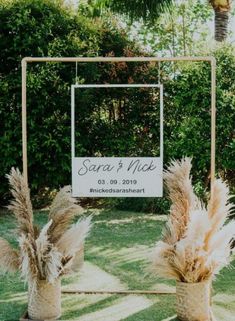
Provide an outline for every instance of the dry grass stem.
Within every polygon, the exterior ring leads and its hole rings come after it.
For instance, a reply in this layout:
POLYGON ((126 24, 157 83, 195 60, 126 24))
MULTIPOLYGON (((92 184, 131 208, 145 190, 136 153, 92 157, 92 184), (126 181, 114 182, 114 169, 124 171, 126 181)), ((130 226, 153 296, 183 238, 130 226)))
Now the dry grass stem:
POLYGON ((40 279, 40 272, 38 268, 37 261, 37 257, 35 251, 29 238, 22 234, 19 239, 19 243, 21 254, 21 274, 23 278, 29 282, 33 282, 38 279, 40 279))
POLYGON ((53 283, 62 275, 72 270, 73 260, 76 254, 84 245, 85 239, 91 227, 91 217, 79 220, 77 223, 71 226, 72 221, 76 215, 82 213, 82 209, 71 196, 71 188, 67 186, 61 189, 57 194, 52 204, 49 216, 49 221, 41 230, 33 224, 33 211, 31 202, 29 189, 18 169, 13 168, 8 176, 11 188, 11 192, 14 198, 11 202, 9 209, 13 211, 18 221, 20 235, 19 240, 19 251, 14 250, 7 241, 0 238, 0 268, 5 271, 15 271, 20 269, 22 277, 29 283, 31 289, 37 289, 38 280, 45 280, 49 283, 53 283))
POLYGON ((168 221, 164 235, 164 239, 168 242, 173 244, 183 236, 185 232, 189 219, 189 212, 193 209, 195 209, 201 205, 193 190, 190 174, 191 166, 191 160, 188 158, 184 158, 181 162, 177 161, 173 161, 165 172, 164 175, 165 184, 169 194, 169 198, 172 204, 170 210, 170 220, 168 221))
POLYGON ((59 191, 55 198, 53 202, 50 210, 49 217, 53 222, 49 230, 49 233, 51 242, 56 243, 67 229, 76 215, 81 214, 83 210, 80 206, 76 204, 76 200, 71 197, 71 186, 66 186, 59 191))
POLYGON ((2 238, 0 238, 0 267, 1 269, 4 273, 9 271, 10 272, 16 272, 19 268, 20 264, 20 260, 19 251, 13 249, 9 242, 2 238))
POLYGON ((91 227, 91 216, 89 216, 89 217, 85 219, 81 219, 63 234, 63 235, 56 244, 56 245, 61 254, 62 253, 64 257, 73 257, 76 253, 82 247, 91 227))
POLYGON ((33 237, 34 236, 33 219, 33 213, 32 206, 30 198, 30 192, 28 187, 24 179, 22 174, 16 169, 12 168, 10 174, 11 175, 7 175, 8 180, 11 187, 11 192, 14 199, 11 202, 8 208, 14 213, 18 221, 20 234, 23 233, 26 235, 29 234, 33 237))

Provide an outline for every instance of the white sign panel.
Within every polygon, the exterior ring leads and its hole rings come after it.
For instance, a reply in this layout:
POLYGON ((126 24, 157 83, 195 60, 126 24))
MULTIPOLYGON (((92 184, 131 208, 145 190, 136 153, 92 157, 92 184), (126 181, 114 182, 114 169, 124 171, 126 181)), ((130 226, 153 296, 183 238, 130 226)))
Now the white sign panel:
POLYGON ((72 164, 72 195, 75 197, 162 197, 163 193, 163 86, 159 84, 114 84, 92 85, 72 85, 71 94, 71 116, 72 164), (108 88, 133 88, 154 87, 160 89, 160 157, 75 157, 75 89, 88 88, 108 88))
POLYGON ((109 157, 95 158, 74 157, 72 167, 73 167, 72 176, 73 196, 108 197, 161 197, 163 188, 162 183, 162 162, 161 158, 152 157, 146 158, 123 158, 109 157))

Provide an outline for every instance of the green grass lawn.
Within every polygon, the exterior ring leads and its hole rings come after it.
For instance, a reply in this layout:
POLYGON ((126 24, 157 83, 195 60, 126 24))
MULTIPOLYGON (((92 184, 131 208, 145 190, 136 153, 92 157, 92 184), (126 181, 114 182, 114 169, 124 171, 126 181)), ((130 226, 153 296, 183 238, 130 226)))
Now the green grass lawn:
MULTIPOLYGON (((92 210, 94 225, 85 248, 85 264, 81 273, 63 278, 63 286, 88 290, 93 289, 125 289, 142 290, 165 289, 174 290, 174 282, 160 280, 152 276, 147 272, 148 258, 151 248, 159 237, 165 221, 165 216, 127 212, 98 210, 92 210)), ((101 321, 116 321, 120 320, 133 321, 160 321, 174 320, 174 294, 160 295, 109 295, 62 294, 62 320, 101 321)), ((18 275, 0 275, 0 320, 17 320, 27 308, 27 287, 18 275)), ((218 321, 235 321, 235 270, 232 268, 224 270, 214 283, 214 310, 218 321)), ((0 215, 0 236, 8 239, 11 243, 16 245, 16 227, 14 217, 2 211, 0 215)), ((35 212, 35 220, 40 226, 47 221, 47 211, 35 212)))

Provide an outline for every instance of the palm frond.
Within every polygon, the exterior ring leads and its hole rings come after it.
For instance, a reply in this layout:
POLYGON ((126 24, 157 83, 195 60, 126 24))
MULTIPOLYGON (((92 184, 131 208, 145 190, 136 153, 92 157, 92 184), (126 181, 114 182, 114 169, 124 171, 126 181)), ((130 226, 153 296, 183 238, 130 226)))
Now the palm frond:
POLYGON ((163 13, 169 10, 170 6, 173 4, 173 0, 131 0, 128 1, 124 0, 97 0, 98 4, 101 6, 103 5, 109 8, 115 12, 127 15, 132 20, 138 20, 142 19, 146 22, 149 21, 153 21, 157 19, 163 13))

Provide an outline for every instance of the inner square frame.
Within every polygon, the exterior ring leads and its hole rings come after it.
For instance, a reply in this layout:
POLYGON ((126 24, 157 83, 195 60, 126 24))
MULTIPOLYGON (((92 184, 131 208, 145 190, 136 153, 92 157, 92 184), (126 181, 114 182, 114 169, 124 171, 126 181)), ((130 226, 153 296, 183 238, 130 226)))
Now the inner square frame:
MULTIPOLYGON (((76 107, 75 96, 75 89, 100 88, 159 88, 159 97, 160 97, 159 101, 160 111, 160 155, 152 158, 159 158, 161 163, 161 170, 162 172, 161 179, 163 182, 163 169, 164 147, 164 116, 163 112, 164 108, 163 95, 163 84, 157 83, 159 84, 77 84, 71 85, 71 149, 72 171, 71 175, 72 177, 72 186, 74 186, 73 175, 73 161, 76 157, 75 152, 76 147, 75 138, 75 111, 76 107)), ((112 194, 108 196, 101 195, 97 197, 123 197, 122 195, 118 196, 113 196, 112 194)), ((123 158, 117 156, 114 158, 123 158)), ((131 197, 137 197, 139 196, 128 196, 131 197)), ((150 196, 153 197, 160 197, 158 196, 150 196)), ((164 184, 161 182, 161 186, 164 184)), ((88 197, 93 197, 91 196, 85 196, 88 197)), ((143 197, 142 194, 140 197, 143 197)))

